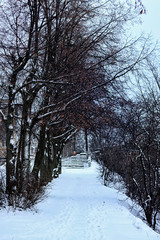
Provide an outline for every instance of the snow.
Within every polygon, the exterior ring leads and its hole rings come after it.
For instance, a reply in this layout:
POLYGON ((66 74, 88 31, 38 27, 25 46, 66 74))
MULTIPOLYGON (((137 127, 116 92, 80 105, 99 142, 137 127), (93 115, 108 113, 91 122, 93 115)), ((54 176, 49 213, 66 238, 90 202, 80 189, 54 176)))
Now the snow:
POLYGON ((11 123, 9 126, 10 131, 11 130, 13 130, 13 125, 11 123))
POLYGON ((51 183, 48 189, 48 197, 36 206, 38 211, 22 211, 1 210, 0 219, 0 240, 160 240, 160 235, 152 230, 141 220, 131 214, 122 200, 127 198, 125 195, 121 194, 116 190, 102 185, 98 176, 97 166, 96 162, 92 162, 91 167, 79 169, 63 169, 62 175, 51 183))
POLYGON ((14 137, 11 137, 10 144, 14 145, 15 143, 14 139, 12 138, 14 137))
POLYGON ((0 112, 0 113, 3 119, 3 120, 7 120, 3 112, 2 111, 1 109, 0 112))

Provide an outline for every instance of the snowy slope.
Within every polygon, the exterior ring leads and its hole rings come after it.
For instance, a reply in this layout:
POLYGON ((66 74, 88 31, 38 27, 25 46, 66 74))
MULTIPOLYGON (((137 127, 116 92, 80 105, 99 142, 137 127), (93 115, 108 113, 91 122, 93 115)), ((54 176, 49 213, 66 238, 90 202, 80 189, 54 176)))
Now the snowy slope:
POLYGON ((62 174, 59 179, 54 180, 51 186, 49 196, 43 202, 38 204, 38 213, 29 212, 15 212, 9 211, 7 214, 6 210, 1 210, 0 215, 0 240, 160 240, 160 235, 153 231, 139 219, 132 215, 126 207, 119 200, 119 193, 113 189, 105 187, 100 183, 97 177, 97 164, 93 162, 91 168, 81 169, 64 169, 62 174))

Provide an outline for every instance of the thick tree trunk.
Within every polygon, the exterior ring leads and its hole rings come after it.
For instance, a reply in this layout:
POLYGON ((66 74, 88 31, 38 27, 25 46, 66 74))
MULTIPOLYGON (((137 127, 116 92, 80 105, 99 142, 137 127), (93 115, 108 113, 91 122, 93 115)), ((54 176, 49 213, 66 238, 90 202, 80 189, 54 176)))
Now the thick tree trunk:
POLYGON ((40 173, 44 159, 44 155, 46 142, 45 136, 46 132, 46 125, 42 125, 41 127, 39 140, 38 144, 38 148, 36 153, 34 165, 33 170, 32 172, 36 180, 38 181, 38 176, 40 173))
POLYGON ((15 186, 16 179, 15 178, 15 155, 14 142, 13 144, 14 139, 13 132, 13 112, 14 112, 12 96, 12 88, 10 85, 9 89, 9 93, 8 108, 8 114, 6 124, 6 149, 7 147, 6 154, 6 191, 8 195, 12 194, 13 190, 15 186))
POLYGON ((61 170, 62 167, 61 162, 61 156, 63 149, 63 144, 58 142, 54 143, 53 144, 53 157, 54 167, 53 172, 54 170, 53 177, 56 178, 62 173, 61 172, 62 168, 61 170))

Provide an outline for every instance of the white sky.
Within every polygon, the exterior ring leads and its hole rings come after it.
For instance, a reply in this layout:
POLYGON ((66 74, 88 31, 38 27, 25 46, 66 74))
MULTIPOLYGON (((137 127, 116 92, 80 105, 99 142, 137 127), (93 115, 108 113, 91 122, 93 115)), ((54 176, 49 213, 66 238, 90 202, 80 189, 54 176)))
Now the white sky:
POLYGON ((143 24, 139 27, 143 30, 148 33, 151 33, 155 39, 160 41, 160 0, 142 0, 143 3, 146 9, 146 14, 143 14, 142 17, 143 24))

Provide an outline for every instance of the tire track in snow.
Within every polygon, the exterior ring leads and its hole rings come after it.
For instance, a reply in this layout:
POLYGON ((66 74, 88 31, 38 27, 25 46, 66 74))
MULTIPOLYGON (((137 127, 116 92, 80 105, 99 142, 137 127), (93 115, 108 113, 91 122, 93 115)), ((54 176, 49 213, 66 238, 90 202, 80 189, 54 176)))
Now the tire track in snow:
POLYGON ((53 239, 60 240, 70 239, 70 230, 71 224, 73 220, 74 213, 73 209, 75 209, 74 204, 71 200, 67 200, 65 205, 62 209, 61 213, 57 216, 56 215, 52 223, 53 225, 55 220, 56 222, 56 226, 58 226, 57 229, 56 228, 54 232, 55 238, 53 239))
MULTIPOLYGON (((26 239, 26 235, 28 238, 29 239, 44 240, 53 239, 58 240, 69 239, 70 232, 66 231, 66 229, 68 229, 70 225, 70 221, 71 221, 73 217, 72 215, 74 214, 71 206, 70 201, 66 200, 65 202, 65 206, 63 203, 61 206, 61 208, 59 212, 54 214, 55 213, 51 213, 54 215, 49 215, 47 220, 45 219, 42 226, 42 222, 39 222, 35 220, 31 227, 26 229, 22 238, 26 239), (38 239, 34 237, 37 237, 37 232, 39 233, 39 237, 38 239)), ((42 216, 41 216, 42 218, 44 217, 42 216)))
POLYGON ((102 207, 101 208, 102 203, 98 203, 98 204, 93 202, 90 206, 88 210, 88 227, 87 238, 85 239, 94 240, 108 240, 107 235, 105 229, 106 231, 106 221, 107 216, 108 215, 104 214, 105 210, 102 205, 102 207), (103 215, 102 213, 103 211, 103 215), (104 217, 105 215, 106 217, 104 217))

